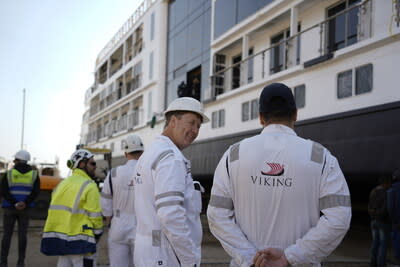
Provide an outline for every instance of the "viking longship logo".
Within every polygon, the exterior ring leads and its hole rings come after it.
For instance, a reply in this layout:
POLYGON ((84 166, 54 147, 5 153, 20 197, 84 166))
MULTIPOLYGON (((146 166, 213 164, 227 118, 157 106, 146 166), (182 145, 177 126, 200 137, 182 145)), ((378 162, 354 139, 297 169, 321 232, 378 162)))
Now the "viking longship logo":
POLYGON ((266 163, 269 168, 270 169, 265 171, 261 170, 261 174, 271 176, 279 176, 283 174, 284 172, 284 166, 283 164, 273 163, 266 163))

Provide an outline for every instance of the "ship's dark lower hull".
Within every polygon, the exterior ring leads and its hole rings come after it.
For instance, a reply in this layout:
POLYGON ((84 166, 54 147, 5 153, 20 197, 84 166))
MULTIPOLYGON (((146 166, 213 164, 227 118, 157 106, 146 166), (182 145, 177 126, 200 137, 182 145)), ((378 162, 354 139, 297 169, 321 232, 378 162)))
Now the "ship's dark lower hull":
MULTIPOLYGON (((400 101, 391 103, 312 119, 296 122, 295 131, 299 136, 319 142, 331 151, 337 158, 348 182, 354 204, 366 206, 370 190, 377 184, 377 179, 383 175, 390 175, 396 168, 400 168, 400 101)), ((204 140, 196 142, 183 151, 192 164, 192 173, 194 178, 202 182, 206 188, 208 195, 212 184, 213 173, 221 157, 229 146, 245 138, 261 133, 260 129, 204 140)), ((113 158, 113 166, 119 165, 124 162, 123 157, 113 158)))

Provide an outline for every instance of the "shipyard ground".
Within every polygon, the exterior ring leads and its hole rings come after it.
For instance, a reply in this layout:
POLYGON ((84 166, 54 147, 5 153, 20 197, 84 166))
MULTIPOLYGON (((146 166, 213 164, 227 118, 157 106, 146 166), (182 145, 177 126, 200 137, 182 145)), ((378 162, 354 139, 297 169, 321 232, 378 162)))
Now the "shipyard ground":
MULTIPOLYGON (((370 231, 367 224, 354 223, 352 227, 339 247, 335 250, 333 254, 327 258, 323 264, 324 267, 342 266, 343 267, 365 267, 369 266, 370 231)), ((40 253, 40 243, 44 220, 31 220, 31 224, 29 229, 28 246, 26 261, 26 266, 29 267, 33 266, 37 267, 42 266, 56 266, 57 257, 52 257, 46 256, 40 253)), ((218 243, 209 232, 207 227, 205 227, 202 254, 202 267, 216 267, 229 266, 229 257, 218 243)), ((103 236, 99 244, 98 263, 98 267, 109 266, 107 251, 107 231, 103 236)), ((17 231, 13 236, 8 263, 8 266, 16 266, 17 256, 17 231)), ((400 265, 394 265, 392 249, 390 244, 388 255, 388 266, 392 267, 400 265)), ((2 222, 0 222, 0 230, 2 234, 2 222)))

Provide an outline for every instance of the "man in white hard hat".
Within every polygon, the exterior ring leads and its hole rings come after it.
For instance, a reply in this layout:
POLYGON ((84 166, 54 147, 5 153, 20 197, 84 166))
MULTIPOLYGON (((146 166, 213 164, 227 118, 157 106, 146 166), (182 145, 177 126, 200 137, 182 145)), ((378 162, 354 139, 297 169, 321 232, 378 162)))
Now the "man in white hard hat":
POLYGON ((51 256, 59 256, 58 260, 57 267, 89 267, 96 266, 96 245, 103 231, 103 220, 101 212, 100 198, 100 194, 97 186, 93 179, 95 178, 96 162, 93 154, 89 151, 84 149, 80 149, 75 151, 67 162, 67 166, 72 170, 72 175, 65 179, 53 190, 52 197, 41 241, 41 252, 46 255, 51 256))
POLYGON ((141 139, 138 135, 132 134, 123 141, 125 156, 127 160, 126 164, 120 166, 112 169, 108 174, 104 182, 101 195, 101 202, 103 210, 103 214, 106 218, 106 224, 111 223, 108 235, 108 239, 109 259, 111 267, 121 267, 119 266, 134 267, 133 260, 134 245, 136 222, 136 218, 134 210, 134 182, 135 168, 138 160, 144 151, 144 147, 141 139))
POLYGON ((31 209, 34 205, 34 201, 40 192, 40 182, 38 174, 28 163, 30 160, 30 153, 25 150, 20 150, 15 154, 14 165, 13 169, 9 170, 1 180, 1 192, 4 198, 2 206, 4 208, 3 223, 3 237, 1 247, 0 267, 7 266, 7 260, 15 222, 18 221, 18 259, 17 266, 20 267, 24 266, 27 243, 27 229, 29 225, 29 220, 31 209))
POLYGON ((181 151, 192 143, 197 137, 201 124, 209 120, 203 112, 202 104, 194 98, 183 97, 172 101, 164 113, 166 121, 162 135, 158 136, 148 149, 143 153, 137 164, 135 179, 135 211, 137 218, 137 223, 134 258, 136 267, 161 266, 173 267, 177 266, 188 267, 199 266, 201 259, 201 251, 202 229, 200 220, 201 204, 201 187, 199 183, 192 181, 190 161, 185 158, 181 151))
POLYGON ((336 158, 323 146, 315 142, 298 137, 293 129, 297 116, 297 110, 292 90, 284 84, 274 83, 265 87, 261 93, 259 101, 260 122, 263 127, 261 134, 243 140, 231 146, 222 157, 215 171, 211 196, 207 212, 210 229, 232 259, 231 266, 242 266, 271 267, 304 266, 315 267, 338 246, 349 228, 351 216, 350 196, 346 181, 336 158))

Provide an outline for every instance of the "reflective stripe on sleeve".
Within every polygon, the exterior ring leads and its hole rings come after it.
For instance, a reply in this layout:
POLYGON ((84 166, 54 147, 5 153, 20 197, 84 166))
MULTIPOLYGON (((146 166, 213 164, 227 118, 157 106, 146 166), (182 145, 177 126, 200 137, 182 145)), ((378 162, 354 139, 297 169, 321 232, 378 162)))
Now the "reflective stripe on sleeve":
POLYGON ((325 209, 340 206, 347 207, 351 207, 351 201, 350 196, 346 195, 329 195, 322 198, 320 198, 319 203, 320 209, 321 211, 325 209))
POLYGON ((158 164, 163 158, 169 154, 172 154, 173 152, 173 150, 169 149, 171 150, 167 150, 161 153, 155 160, 151 166, 151 169, 155 170, 158 164))
POLYGON ((231 162, 235 161, 239 159, 239 151, 240 143, 237 143, 233 145, 232 146, 230 150, 230 162, 231 162))
POLYGON ((62 210, 67 211, 73 214, 84 214, 88 216, 89 217, 94 217, 92 218, 100 217, 102 216, 101 212, 88 212, 82 209, 73 210, 72 208, 62 205, 51 205, 49 208, 49 210, 62 210))
POLYGON ((161 247, 161 230, 152 230, 152 246, 157 247, 161 247))
POLYGON ((112 199, 112 195, 111 194, 107 194, 103 192, 101 192, 101 196, 104 198, 108 199, 112 199))
POLYGON ((214 195, 211 195, 209 205, 218 208, 222 208, 226 209, 233 210, 233 202, 231 198, 214 195))
POLYGON ((158 208, 159 209, 166 206, 179 206, 177 205, 183 206, 183 201, 178 200, 174 200, 172 201, 168 201, 160 203, 156 205, 156 209, 158 212, 158 208))
POLYGON ((323 146, 318 143, 314 142, 313 141, 311 156, 311 161, 318 163, 322 163, 323 161, 323 156, 324 150, 323 146))
POLYGON ((171 192, 166 192, 155 196, 155 200, 159 200, 158 199, 170 196, 179 196, 183 198, 184 196, 184 194, 182 192, 178 191, 169 191, 171 192))

